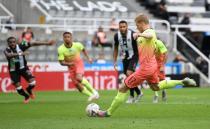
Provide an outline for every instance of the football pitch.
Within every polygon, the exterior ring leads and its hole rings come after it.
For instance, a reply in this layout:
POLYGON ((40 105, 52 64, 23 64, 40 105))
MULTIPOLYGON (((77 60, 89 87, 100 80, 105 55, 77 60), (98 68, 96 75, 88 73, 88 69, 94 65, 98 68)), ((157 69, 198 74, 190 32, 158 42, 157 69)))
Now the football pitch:
MULTIPOLYGON (((166 103, 161 101, 160 99, 158 104, 152 104, 153 91, 149 90, 144 90, 144 95, 141 102, 134 104, 124 104, 109 118, 101 118, 87 117, 85 111, 87 104, 87 97, 75 91, 65 92, 36 92, 37 100, 31 100, 29 104, 23 104, 21 99, 24 99, 15 93, 4 94, 6 93, 0 93, 0 129, 210 129, 210 88, 187 88, 183 89, 175 89, 167 90, 168 96, 168 100, 166 103)), ((118 91, 100 91, 101 98, 96 102, 103 109, 107 108, 118 91)), ((161 98, 161 94, 159 94, 159 98, 161 98)))

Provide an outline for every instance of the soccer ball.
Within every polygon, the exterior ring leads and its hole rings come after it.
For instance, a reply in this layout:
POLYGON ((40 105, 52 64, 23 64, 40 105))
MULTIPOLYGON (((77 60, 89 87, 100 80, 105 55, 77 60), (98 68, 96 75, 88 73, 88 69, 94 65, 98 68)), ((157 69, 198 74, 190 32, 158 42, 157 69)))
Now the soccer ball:
POLYGON ((97 112, 98 112, 100 108, 98 104, 94 103, 89 103, 91 104, 87 105, 86 110, 86 112, 89 117, 93 117, 97 116, 97 112))

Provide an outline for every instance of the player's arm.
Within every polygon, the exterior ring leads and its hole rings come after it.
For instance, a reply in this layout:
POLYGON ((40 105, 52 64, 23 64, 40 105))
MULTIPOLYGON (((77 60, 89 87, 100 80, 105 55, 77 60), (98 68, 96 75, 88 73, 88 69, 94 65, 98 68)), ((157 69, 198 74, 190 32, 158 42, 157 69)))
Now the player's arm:
POLYGON ((67 62, 63 60, 59 60, 59 63, 63 66, 71 66, 75 64, 72 62, 67 62))
POLYGON ((119 41, 118 43, 117 33, 114 38, 115 43, 114 46, 113 58, 114 62, 114 69, 117 70, 117 63, 118 51, 119 41))
POLYGON ((138 38, 138 34, 140 33, 133 32, 133 36, 132 34, 134 40, 136 40, 138 38))
POLYGON ((31 46, 35 46, 48 45, 54 45, 55 44, 55 40, 51 40, 47 42, 41 41, 34 41, 30 43, 31 46))
POLYGON ((165 64, 167 60, 167 51, 168 51, 166 46, 165 45, 161 40, 157 40, 157 44, 159 47, 160 52, 163 57, 162 60, 163 58, 162 62, 165 64))
POLYGON ((164 65, 166 64, 167 58, 167 52, 161 54, 162 58, 161 61, 163 65, 161 65, 160 70, 160 71, 164 71, 164 65))
POLYGON ((84 48, 82 51, 84 55, 90 64, 93 62, 92 58, 90 58, 86 50, 84 48))
POLYGON ((151 32, 145 32, 143 33, 138 33, 138 37, 143 37, 147 39, 149 39, 153 38, 153 33, 151 32))
POLYGON ((11 53, 5 50, 4 53, 7 58, 11 58, 19 56, 28 55, 30 53, 27 51, 16 53, 11 53))
POLYGON ((166 51, 163 55, 163 59, 164 65, 167 61, 167 53, 166 51))

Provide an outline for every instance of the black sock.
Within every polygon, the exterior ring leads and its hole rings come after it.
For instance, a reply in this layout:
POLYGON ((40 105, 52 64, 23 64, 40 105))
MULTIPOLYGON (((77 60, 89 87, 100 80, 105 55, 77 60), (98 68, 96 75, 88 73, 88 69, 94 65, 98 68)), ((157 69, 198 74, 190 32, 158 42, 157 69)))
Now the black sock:
POLYGON ((26 89, 29 94, 31 95, 32 93, 32 89, 36 86, 32 85, 34 86, 30 85, 26 88, 26 89))
POLYGON ((134 89, 138 96, 139 95, 141 94, 141 90, 137 87, 134 88, 134 89))
POLYGON ((25 97, 25 99, 29 98, 29 95, 21 88, 22 89, 17 89, 18 94, 20 94, 20 95, 25 97))
POLYGON ((165 97, 166 95, 166 91, 164 89, 162 92, 162 97, 165 97))
POLYGON ((130 96, 134 97, 134 89, 132 87, 130 90, 130 96))

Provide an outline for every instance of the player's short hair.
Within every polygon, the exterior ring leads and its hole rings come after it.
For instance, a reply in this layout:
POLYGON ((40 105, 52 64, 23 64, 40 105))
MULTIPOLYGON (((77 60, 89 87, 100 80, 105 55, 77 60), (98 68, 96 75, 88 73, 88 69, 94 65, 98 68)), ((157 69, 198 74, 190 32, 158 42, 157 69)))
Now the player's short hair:
POLYGON ((9 43, 11 39, 15 39, 16 41, 16 38, 12 36, 11 36, 7 38, 7 43, 9 43))
POLYGON ((72 36, 72 33, 70 32, 65 32, 64 31, 63 36, 67 34, 68 34, 72 36))
POLYGON ((149 19, 146 15, 142 14, 140 14, 136 16, 135 21, 136 23, 143 22, 146 24, 149 24, 149 19))
POLYGON ((118 22, 120 23, 118 24, 125 23, 127 26, 127 21, 123 20, 122 20, 118 22))

